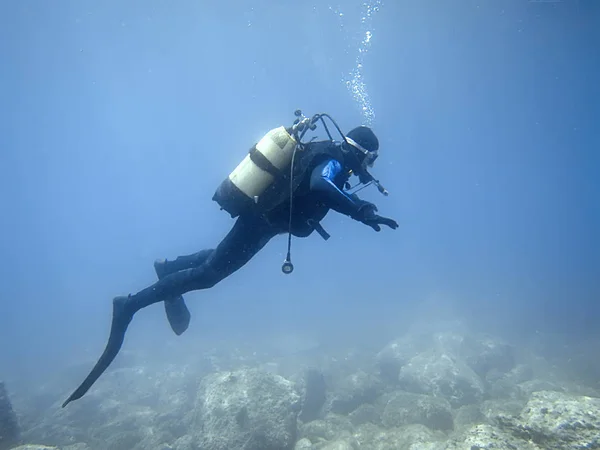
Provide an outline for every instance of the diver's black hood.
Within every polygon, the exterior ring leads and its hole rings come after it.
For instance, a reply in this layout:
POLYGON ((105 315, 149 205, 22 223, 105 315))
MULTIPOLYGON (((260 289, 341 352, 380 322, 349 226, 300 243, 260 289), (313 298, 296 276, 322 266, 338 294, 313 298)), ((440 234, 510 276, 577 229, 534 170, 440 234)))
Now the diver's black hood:
POLYGON ((370 152, 376 152, 379 148, 379 142, 377 137, 370 127, 364 126, 360 126, 353 129, 347 133, 347 137, 348 137, 364 148, 370 152))

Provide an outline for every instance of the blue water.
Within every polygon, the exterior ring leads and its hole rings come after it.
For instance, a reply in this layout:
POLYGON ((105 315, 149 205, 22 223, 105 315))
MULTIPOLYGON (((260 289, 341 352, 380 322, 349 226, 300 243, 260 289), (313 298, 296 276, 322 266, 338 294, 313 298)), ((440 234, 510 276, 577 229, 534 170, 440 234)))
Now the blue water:
MULTIPOLYGON (((293 242, 295 273, 286 277, 279 270, 285 254, 285 237, 274 239, 252 262, 212 290, 186 295, 194 318, 183 342, 229 335, 245 339, 282 330, 293 330, 323 339, 385 340, 427 317, 464 320, 473 327, 513 336, 555 331, 573 337, 596 332, 600 293, 600 140, 597 130, 600 113, 600 4, 591 0, 538 1, 380 2, 369 0, 329 4, 317 2, 87 2, 3 2, 0 6, 0 141, 1 249, 0 377, 40 377, 99 354, 107 334, 112 296, 136 292, 154 281, 152 261, 214 246, 234 222, 210 200, 215 189, 259 138, 273 127, 291 124, 294 110, 331 113, 345 132, 359 124, 370 124, 381 140, 380 157, 373 171, 391 193, 386 199, 371 187, 360 193, 379 205, 380 213, 397 219, 401 228, 378 233, 332 211, 323 224, 333 237, 327 243, 316 236, 293 242)), ((152 343, 159 349, 171 335, 159 304, 136 315, 127 348, 152 343)))

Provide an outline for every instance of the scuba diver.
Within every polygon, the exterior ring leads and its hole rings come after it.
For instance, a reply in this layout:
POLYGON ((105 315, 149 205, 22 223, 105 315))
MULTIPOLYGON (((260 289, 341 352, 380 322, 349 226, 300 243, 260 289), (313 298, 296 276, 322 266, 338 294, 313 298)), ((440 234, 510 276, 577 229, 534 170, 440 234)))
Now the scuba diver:
POLYGON ((378 208, 372 203, 359 199, 356 192, 371 184, 375 185, 382 194, 389 194, 368 171, 378 157, 379 141, 372 130, 365 126, 356 127, 345 135, 328 114, 317 114, 308 119, 298 109, 292 127, 281 126, 270 131, 252 147, 244 159, 216 190, 213 199, 236 220, 231 230, 214 249, 207 249, 171 260, 156 260, 154 266, 158 282, 132 295, 113 298, 113 313, 110 334, 105 350, 88 376, 62 406, 82 397, 113 361, 122 346, 127 328, 135 313, 141 309, 158 302, 163 302, 168 321, 173 331, 179 336, 187 329, 191 316, 181 294, 197 290, 209 289, 241 268, 274 237, 281 234, 288 234, 287 255, 281 270, 288 275, 294 270, 291 260, 291 236, 307 237, 315 231, 326 240, 330 237, 319 223, 331 208, 380 232, 382 224, 396 230, 398 225, 395 220, 377 215, 378 208), (305 132, 316 129, 319 121, 324 127, 330 140, 302 142, 305 132), (341 142, 333 140, 324 118, 330 119, 342 138, 341 142), (347 182, 353 174, 359 177, 359 183, 353 187, 347 182))

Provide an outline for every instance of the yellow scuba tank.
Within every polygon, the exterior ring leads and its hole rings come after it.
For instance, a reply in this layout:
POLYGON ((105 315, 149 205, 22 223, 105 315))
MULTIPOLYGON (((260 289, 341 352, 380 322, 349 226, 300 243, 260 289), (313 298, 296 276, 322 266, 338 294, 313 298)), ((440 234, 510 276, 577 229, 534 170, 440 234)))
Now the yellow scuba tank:
POLYGON ((246 210, 251 210, 259 201, 261 196, 268 187, 272 185, 276 178, 286 176, 295 150, 298 144, 296 140, 283 125, 271 130, 254 146, 240 163, 221 184, 212 198, 234 218, 246 210))

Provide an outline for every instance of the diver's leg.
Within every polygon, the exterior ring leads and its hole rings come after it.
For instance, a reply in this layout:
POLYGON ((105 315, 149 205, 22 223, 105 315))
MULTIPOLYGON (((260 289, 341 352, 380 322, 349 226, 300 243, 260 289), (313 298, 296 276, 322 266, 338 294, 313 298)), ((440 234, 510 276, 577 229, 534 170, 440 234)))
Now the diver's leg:
POLYGON ((242 267, 273 237, 281 231, 274 228, 262 219, 254 216, 247 217, 243 216, 238 219, 230 232, 210 254, 204 263, 196 267, 180 270, 165 276, 156 283, 129 297, 128 308, 132 315, 140 309, 160 301, 192 291, 210 288, 242 267))
POLYGON ((243 266, 273 237, 280 231, 273 228, 262 219, 254 217, 240 217, 230 232, 210 255, 204 263, 199 266, 175 272, 166 276, 153 285, 141 291, 134 295, 117 297, 113 301, 113 315, 109 339, 105 349, 99 360, 84 381, 62 405, 64 407, 72 401, 81 398, 108 367, 118 353, 124 340, 125 333, 135 313, 139 310, 151 304, 195 290, 210 288, 243 266))
MULTIPOLYGON (((208 249, 189 255, 177 257, 173 262, 166 259, 159 259, 154 262, 155 271, 159 280, 169 274, 182 270, 198 266, 204 263, 208 257, 213 251, 213 249, 208 249)), ((191 319, 191 314, 182 296, 180 295, 167 299, 163 302, 167 318, 170 325, 175 334, 180 335, 187 330, 191 319)))
POLYGON ((215 249, 205 249, 190 255, 178 256, 175 260, 159 259, 155 261, 154 266, 159 279, 163 278, 165 276, 181 270, 197 267, 204 263, 206 260, 215 249))

